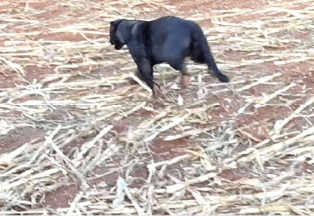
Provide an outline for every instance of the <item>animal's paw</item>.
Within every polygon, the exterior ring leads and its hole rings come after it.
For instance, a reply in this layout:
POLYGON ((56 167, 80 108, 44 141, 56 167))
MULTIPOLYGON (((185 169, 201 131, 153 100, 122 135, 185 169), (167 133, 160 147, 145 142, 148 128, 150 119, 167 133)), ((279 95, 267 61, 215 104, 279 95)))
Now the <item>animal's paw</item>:
POLYGON ((183 75, 182 78, 181 82, 182 82, 183 87, 186 88, 189 86, 190 82, 189 76, 183 75))
POLYGON ((163 106, 167 106, 170 104, 166 101, 165 100, 165 95, 162 94, 160 87, 156 84, 154 84, 153 90, 153 94, 152 101, 154 104, 165 105, 163 106))
POLYGON ((154 84, 153 91, 153 96, 154 98, 158 98, 162 97, 162 93, 159 86, 156 84, 154 84))
POLYGON ((229 78, 223 74, 219 74, 218 77, 219 81, 224 82, 229 82, 229 78))

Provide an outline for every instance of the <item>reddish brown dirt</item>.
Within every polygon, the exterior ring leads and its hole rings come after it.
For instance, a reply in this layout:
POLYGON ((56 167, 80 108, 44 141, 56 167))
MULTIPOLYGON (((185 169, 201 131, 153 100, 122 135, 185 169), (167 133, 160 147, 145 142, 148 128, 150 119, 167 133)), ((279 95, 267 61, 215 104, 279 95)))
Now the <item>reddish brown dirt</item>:
POLYGON ((174 5, 179 8, 180 11, 184 11, 188 12, 190 10, 201 10, 199 9, 208 10, 214 10, 223 9, 227 10, 228 9, 239 8, 243 9, 250 8, 252 9, 261 7, 269 3, 268 2, 267 0, 256 0, 258 1, 244 0, 239 1, 233 0, 227 0, 223 1, 209 0, 203 1, 205 0, 197 0, 193 1, 187 0, 180 1, 182 0, 169 0, 168 2, 172 5, 174 5))
POLYGON ((179 150, 182 149, 192 148, 191 147, 186 139, 179 139, 171 141, 166 141, 160 138, 156 138, 150 147, 153 152, 153 153, 155 156, 156 157, 155 160, 159 161, 172 159, 173 158, 184 154, 185 153, 179 150))
POLYGON ((39 138, 43 139, 43 137, 45 134, 44 132, 38 129, 35 129, 31 127, 21 127, 23 128, 19 128, 11 130, 7 136, 1 137, 0 135, 0 153, 13 151, 14 150, 24 144, 31 141, 39 138))
POLYGON ((79 187, 76 185, 71 185, 69 186, 63 186, 52 192, 46 195, 44 205, 43 203, 43 207, 58 208, 63 208, 68 207, 75 197, 77 192, 79 191, 79 187))
POLYGON ((224 170, 222 174, 221 172, 221 177, 227 179, 231 181, 235 181, 239 179, 241 179, 241 178, 238 174, 234 173, 237 171, 234 169, 230 169, 228 170, 224 170))
MULTIPOLYGON (((97 184, 105 182, 110 188, 115 186, 120 175, 121 177, 122 175, 122 173, 114 172, 106 175, 102 175, 101 177, 96 178, 96 177, 91 180, 91 184, 93 185, 97 185, 97 184)), ((102 168, 98 167, 97 168, 93 170, 94 175, 95 174, 99 173, 101 175, 104 170, 103 166, 102 168)))

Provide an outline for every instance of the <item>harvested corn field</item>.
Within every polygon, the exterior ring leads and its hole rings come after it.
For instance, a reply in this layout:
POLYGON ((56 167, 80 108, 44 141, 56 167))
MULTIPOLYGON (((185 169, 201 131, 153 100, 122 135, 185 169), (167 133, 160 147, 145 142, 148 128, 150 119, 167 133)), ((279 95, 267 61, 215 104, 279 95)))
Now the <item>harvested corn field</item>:
POLYGON ((314 215, 314 124, 314 68, 314 0, 247 0, 239 1, 197 0, 193 1, 159 0, 132 1, 42 0, 7 0, 0 3, 0 214, 12 215, 27 214, 74 214, 78 215, 121 214, 159 215, 186 214, 239 214, 244 215, 260 214, 314 215), (207 70, 207 66, 186 60, 191 83, 187 89, 181 88, 179 72, 166 64, 156 65, 154 76, 165 97, 163 103, 152 100, 152 91, 134 75, 136 67, 126 47, 117 52, 109 42, 109 22, 119 18, 150 20, 167 15, 174 15, 197 22, 203 29, 220 70, 232 80, 228 83, 221 83, 207 70), (133 79, 137 84, 130 84, 133 79))

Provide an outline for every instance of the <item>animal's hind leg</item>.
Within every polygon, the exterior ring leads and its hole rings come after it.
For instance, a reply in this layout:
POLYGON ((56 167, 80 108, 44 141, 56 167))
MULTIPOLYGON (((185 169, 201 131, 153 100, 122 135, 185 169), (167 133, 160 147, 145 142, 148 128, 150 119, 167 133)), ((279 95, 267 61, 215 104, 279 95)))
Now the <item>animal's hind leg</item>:
POLYGON ((181 82, 184 88, 187 88, 189 86, 190 82, 189 75, 188 77, 187 70, 185 63, 181 71, 182 75, 181 80, 181 82))
POLYGON ((184 61, 185 60, 180 60, 182 61, 175 61, 176 63, 169 64, 171 65, 171 66, 177 70, 179 70, 181 73, 181 82, 184 88, 187 88, 189 85, 190 81, 189 77, 187 73, 187 69, 185 64, 184 61))
POLYGON ((202 51, 201 50, 200 46, 199 48, 199 43, 193 43, 191 48, 191 52, 190 57, 191 55, 191 60, 192 60, 197 63, 206 63, 206 59, 202 51))

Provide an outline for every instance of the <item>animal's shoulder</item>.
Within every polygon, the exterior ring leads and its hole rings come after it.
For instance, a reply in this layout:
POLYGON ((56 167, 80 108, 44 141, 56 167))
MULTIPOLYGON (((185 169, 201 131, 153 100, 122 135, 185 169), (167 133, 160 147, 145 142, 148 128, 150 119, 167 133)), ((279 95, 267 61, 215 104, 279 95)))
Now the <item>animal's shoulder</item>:
POLYGON ((140 22, 135 23, 130 30, 130 36, 134 39, 138 40, 142 40, 144 36, 147 32, 147 29, 149 25, 149 22, 144 21, 140 21, 140 22))

